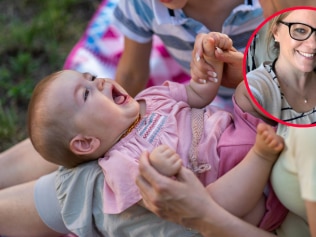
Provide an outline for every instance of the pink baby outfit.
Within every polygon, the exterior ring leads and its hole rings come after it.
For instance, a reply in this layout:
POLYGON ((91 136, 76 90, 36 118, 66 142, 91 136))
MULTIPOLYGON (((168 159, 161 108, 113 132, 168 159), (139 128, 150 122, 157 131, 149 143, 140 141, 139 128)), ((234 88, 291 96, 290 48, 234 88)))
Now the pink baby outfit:
MULTIPOLYGON (((102 168, 105 176, 104 191, 104 212, 112 214, 119 213, 141 200, 141 196, 135 182, 136 177, 138 173, 138 160, 142 152, 146 150, 150 152, 156 147, 162 144, 166 144, 176 151, 182 159, 183 165, 193 170, 193 166, 189 157, 192 141, 192 108, 188 105, 185 85, 172 82, 167 82, 161 86, 157 86, 146 89, 137 96, 136 100, 146 100, 146 114, 141 120, 139 124, 125 137, 116 144, 106 153, 104 157, 99 159, 99 164, 102 168)), ((235 108, 234 119, 231 114, 209 104, 203 110, 203 114, 204 128, 199 138, 199 142, 196 147, 197 155, 197 167, 203 167, 207 164, 208 168, 205 172, 197 173, 198 178, 205 186, 213 182, 219 177, 232 168, 243 159, 255 141, 256 127, 260 120, 247 114, 242 112, 239 108, 235 108), (245 115, 250 116, 249 119, 245 115)))
MULTIPOLYGON (((161 86, 157 86, 146 89, 137 96, 136 100, 146 100, 146 114, 135 128, 125 137, 116 144, 106 153, 104 157, 99 159, 99 163, 103 170, 105 175, 104 196, 104 211, 107 213, 119 213, 139 201, 141 197, 135 182, 136 175, 138 174, 138 160, 142 152, 146 150, 150 152, 156 147, 162 144, 168 145, 179 154, 183 161, 183 165, 189 168, 191 166, 188 155, 192 139, 191 122, 191 108, 188 104, 186 90, 184 85, 172 82, 167 82, 161 86)), ((223 111, 213 106, 209 106, 204 109, 204 128, 198 150, 199 156, 198 164, 209 164, 211 168, 203 174, 202 184, 206 185, 216 180, 218 176, 219 159, 216 148, 219 138, 223 132, 232 121, 231 114, 223 111)))

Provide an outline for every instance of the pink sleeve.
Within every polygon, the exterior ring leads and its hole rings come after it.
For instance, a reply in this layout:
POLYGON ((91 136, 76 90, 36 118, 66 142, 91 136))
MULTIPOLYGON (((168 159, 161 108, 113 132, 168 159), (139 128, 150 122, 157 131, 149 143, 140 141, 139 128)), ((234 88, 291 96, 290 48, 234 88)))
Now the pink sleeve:
POLYGON ((147 105, 149 108, 149 110, 155 110, 155 106, 157 105, 156 101, 159 101, 158 105, 160 106, 164 104, 168 104, 177 102, 182 101, 186 103, 187 103, 188 98, 187 97, 186 89, 184 84, 180 84, 176 82, 169 81, 165 81, 162 85, 148 88, 139 93, 135 98, 135 99, 140 100, 142 99, 146 101, 147 105))

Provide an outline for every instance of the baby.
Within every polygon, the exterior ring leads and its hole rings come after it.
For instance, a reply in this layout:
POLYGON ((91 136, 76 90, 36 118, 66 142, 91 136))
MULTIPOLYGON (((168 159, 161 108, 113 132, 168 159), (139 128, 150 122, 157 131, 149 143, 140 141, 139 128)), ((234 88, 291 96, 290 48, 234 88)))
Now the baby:
MULTIPOLYGON (((221 80, 219 76, 217 83, 207 80, 201 84, 192 79, 188 85, 166 82, 162 85, 146 89, 134 98, 128 95, 124 89, 114 81, 110 79, 98 78, 88 73, 81 73, 69 70, 54 73, 41 81, 34 90, 29 106, 28 126, 30 138, 36 150, 47 160, 68 168, 72 168, 84 162, 99 159, 99 163, 103 170, 105 181, 103 189, 104 195, 104 212, 113 214, 121 212, 133 205, 141 202, 141 196, 135 183, 135 178, 138 172, 137 162, 142 152, 147 150, 151 153, 150 160, 159 171, 169 176, 175 175, 181 164, 194 171, 213 196, 217 195, 221 205, 234 214, 243 218, 256 225, 260 222, 265 211, 264 202, 262 198, 262 192, 268 179, 272 166, 283 147, 283 140, 275 134, 273 128, 263 124, 258 125, 256 143, 232 173, 219 177, 218 168, 222 160, 217 151, 217 146, 223 133, 234 121, 231 114, 209 105, 216 95, 221 80), (224 202, 228 196, 235 196, 234 201, 224 202), (249 189, 253 190, 249 198, 246 197, 249 189), (229 188, 234 182, 236 189, 229 188), (220 180, 221 185, 214 185, 220 180), (238 173, 240 165, 242 172, 238 173), (243 196, 239 195, 243 190, 243 196)), ((216 37, 203 43, 204 60, 208 60, 208 52, 214 52, 219 43, 228 39, 225 35, 214 33, 216 37)), ((232 47, 231 43, 226 42, 226 48, 232 47)))

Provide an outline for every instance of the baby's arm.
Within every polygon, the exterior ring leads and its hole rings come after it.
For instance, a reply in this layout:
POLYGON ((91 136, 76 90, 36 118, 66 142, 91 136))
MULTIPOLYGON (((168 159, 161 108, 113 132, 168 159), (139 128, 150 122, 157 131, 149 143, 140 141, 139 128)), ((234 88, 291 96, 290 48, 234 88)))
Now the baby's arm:
POLYGON ((271 119, 267 117, 255 103, 252 99, 246 87, 246 85, 244 81, 243 81, 236 88, 234 96, 237 104, 243 111, 251 114, 256 117, 261 119, 267 123, 271 125, 275 125, 277 123, 271 119))
POLYGON ((203 107, 210 103, 215 97, 217 93, 220 86, 222 77, 224 63, 216 59, 215 54, 215 50, 230 50, 232 47, 232 40, 226 35, 221 33, 215 32, 211 32, 208 34, 200 35, 198 39, 196 40, 195 47, 202 47, 203 52, 197 54, 193 56, 191 63, 191 79, 190 83, 187 87, 188 101, 191 107, 203 107), (210 70, 210 65, 211 67, 214 70, 210 70))
POLYGON ((276 134, 273 128, 266 124, 262 123, 257 126, 257 134, 255 144, 242 161, 236 166, 220 178, 215 182, 206 187, 209 192, 216 202, 217 202, 227 210, 236 216, 243 217, 249 214, 249 213, 256 205, 262 196, 264 188, 269 178, 272 167, 284 146, 284 142, 282 138, 276 134))

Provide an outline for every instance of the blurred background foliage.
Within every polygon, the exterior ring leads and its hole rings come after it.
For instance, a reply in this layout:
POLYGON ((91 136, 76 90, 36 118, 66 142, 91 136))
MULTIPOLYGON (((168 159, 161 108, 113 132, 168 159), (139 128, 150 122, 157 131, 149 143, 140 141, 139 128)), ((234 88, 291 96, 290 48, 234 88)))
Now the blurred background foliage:
POLYGON ((46 75, 58 70, 62 69, 64 62, 71 49, 80 38, 101 1, 102 0, 0 0, 0 152, 4 150, 27 137, 26 124, 26 116, 27 106, 33 89, 36 83, 46 75))

